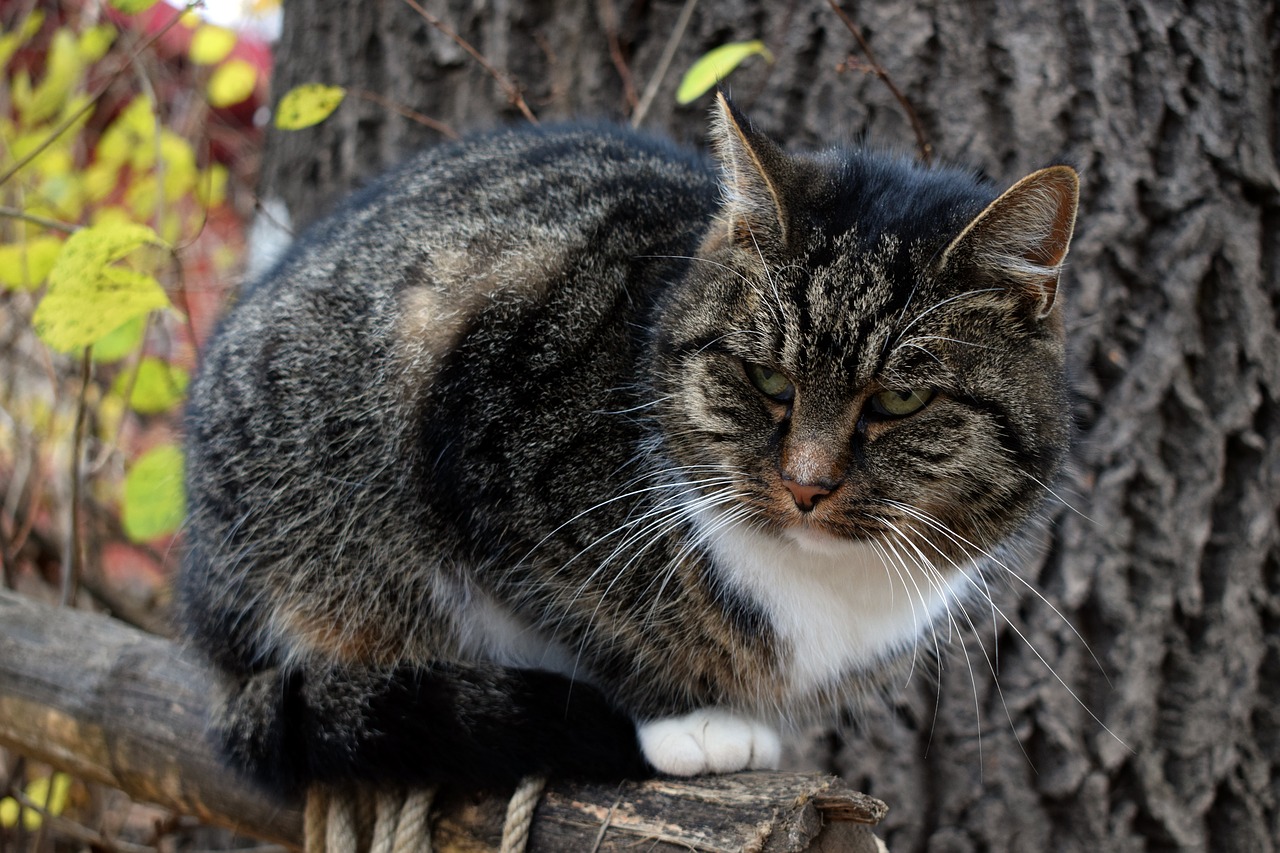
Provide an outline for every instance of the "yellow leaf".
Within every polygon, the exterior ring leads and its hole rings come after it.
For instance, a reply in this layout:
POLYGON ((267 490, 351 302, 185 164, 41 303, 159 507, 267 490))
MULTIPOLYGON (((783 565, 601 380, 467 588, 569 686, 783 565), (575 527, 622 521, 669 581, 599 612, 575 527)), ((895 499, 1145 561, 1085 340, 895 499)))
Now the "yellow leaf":
MULTIPOLYGON (((55 773, 50 776, 34 779, 28 784, 25 792, 28 799, 52 816, 58 816, 64 811, 69 797, 71 779, 66 774, 55 773)), ((40 828, 43 817, 40 812, 33 809, 27 809, 24 814, 23 825, 29 831, 34 831, 40 828)))
POLYGON ((253 94, 257 80, 257 69, 247 61, 239 59, 231 59, 218 67, 210 78, 207 91, 210 103, 215 107, 228 107, 242 102, 253 94))
POLYGON ((34 91, 30 103, 23 112, 23 120, 31 126, 58 114, 81 76, 83 67, 75 35, 67 28, 59 28, 54 34, 46 59, 44 78, 34 91))
POLYGON ((219 163, 212 163, 198 178, 195 189, 198 200, 205 206, 209 208, 217 207, 225 202, 229 180, 229 171, 225 166, 219 163))
POLYGON ((78 49, 81 59, 87 63, 94 63, 104 57, 113 43, 117 34, 115 28, 109 24, 100 24, 81 33, 79 37, 78 49))
POLYGON ((18 290, 33 290, 39 287, 48 275, 61 248, 63 240, 50 236, 43 236, 34 238, 23 243, 0 245, 0 286, 18 290))
POLYGON ((135 220, 150 220, 155 213, 157 201, 157 183, 155 175, 149 174, 142 176, 134 177, 129 184, 125 194, 124 201, 133 215, 135 220))
MULTIPOLYGON (((19 116, 24 116, 32 107, 32 88, 29 71, 21 67, 12 76, 10 83, 10 96, 16 112, 19 116)), ((19 156, 15 150, 15 158, 19 156)), ((19 126, 24 126, 21 121, 19 126)))
POLYGON ((135 223, 96 225, 80 230, 66 241, 50 273, 48 290, 35 312, 33 320, 37 333, 46 344, 57 351, 70 352, 89 346, 130 319, 167 306, 169 302, 167 295, 152 275, 113 265, 144 245, 162 243, 152 229, 135 223))
POLYGON ((153 134, 156 123, 156 117, 150 101, 144 94, 138 94, 122 111, 117 120, 125 128, 137 137, 144 138, 153 134))
POLYGON ((162 130, 160 141, 161 157, 163 161, 163 174, 164 196, 167 201, 172 202, 188 194, 193 190, 197 177, 196 156, 191 144, 185 139, 169 130, 162 130))
POLYGON ((768 63, 773 63, 773 57, 760 39, 727 44, 713 49, 694 62, 682 79, 677 92, 676 99, 679 104, 688 104, 707 92, 730 74, 746 59, 757 54, 762 55, 768 63))
MULTIPOLYGON (((132 379, 133 385, 128 404, 133 410, 142 414, 158 414, 169 410, 179 403, 185 395, 189 377, 186 371, 159 358, 145 357, 139 362, 136 374, 132 379)), ((122 372, 115 380, 111 391, 122 398, 130 381, 129 372, 122 372)))
POLYGON ((153 6, 159 0, 109 0, 109 5, 126 14, 137 14, 145 11, 153 6))
POLYGON ((275 126, 280 129, 295 130, 315 125, 327 118, 341 103, 345 95, 345 88, 312 83, 298 86, 292 89, 282 97, 276 109, 275 126))
POLYGON ((113 192, 119 179, 120 164, 104 159, 100 159, 81 172, 81 178, 88 200, 94 202, 100 202, 113 192))
POLYGON ((35 9, 12 32, 4 34, 0 39, 0 67, 6 65, 18 48, 30 40, 41 28, 45 19, 45 13, 41 10, 35 9))
POLYGON ((193 63, 200 65, 214 65, 224 60, 234 47, 237 39, 235 33, 229 29, 211 24, 204 24, 195 31, 189 49, 189 55, 193 63))
POLYGON ((21 809, 17 801, 11 797, 5 797, 0 802, 0 827, 11 828, 16 827, 21 809))
POLYGON ((183 472, 184 462, 182 452, 176 445, 166 444, 152 449, 137 460, 126 475, 121 520, 126 533, 135 541, 147 541, 173 533, 180 527, 185 516, 185 502, 183 484, 183 472))

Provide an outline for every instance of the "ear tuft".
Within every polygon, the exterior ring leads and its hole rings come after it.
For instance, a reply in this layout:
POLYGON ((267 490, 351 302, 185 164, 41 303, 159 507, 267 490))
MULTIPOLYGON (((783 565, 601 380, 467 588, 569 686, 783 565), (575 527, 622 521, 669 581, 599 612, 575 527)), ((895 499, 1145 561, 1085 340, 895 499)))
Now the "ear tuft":
POLYGON ((717 90, 711 125, 711 137, 715 154, 722 167, 725 198, 723 212, 730 230, 730 237, 734 242, 747 247, 756 247, 765 240, 784 242, 787 238, 786 214, 781 188, 787 169, 786 156, 776 144, 753 128, 745 117, 731 102, 722 90, 717 90))
POLYGON ((1072 238, 1079 198, 1079 179, 1075 169, 1060 165, 1037 171, 1019 181, 989 205, 955 238, 942 255, 940 263, 943 268, 955 258, 963 257, 980 268, 1012 280, 1020 286, 1034 305, 1037 319, 1045 319, 1054 308, 1060 271, 1072 238))

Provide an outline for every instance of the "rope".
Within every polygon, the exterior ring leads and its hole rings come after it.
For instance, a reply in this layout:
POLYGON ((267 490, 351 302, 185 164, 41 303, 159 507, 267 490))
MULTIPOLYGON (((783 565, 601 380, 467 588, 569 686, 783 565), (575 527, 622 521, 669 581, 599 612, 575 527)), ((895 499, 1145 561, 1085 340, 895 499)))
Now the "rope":
POLYGON ((375 804, 375 817, 372 841, 370 847, 371 851, 383 851, 392 850, 398 822, 403 802, 403 796, 396 792, 381 790, 376 793, 375 804))
POLYGON ((374 853, 413 853, 419 851, 430 853, 432 847, 429 814, 434 794, 434 788, 412 790, 404 799, 401 805, 393 845, 387 850, 375 850, 374 853))
POLYGON ((357 806, 355 799, 349 792, 331 792, 329 798, 326 830, 324 843, 326 851, 347 851, 357 853, 359 837, 356 812, 357 806))
POLYGON ((325 849, 325 841, 328 805, 328 793, 323 787, 313 786, 307 793, 304 815, 304 850, 308 853, 322 853, 325 849))
MULTIPOLYGON (((327 788, 317 785, 308 790, 304 815, 304 853, 431 853, 432 848, 429 816, 436 789, 430 788, 401 792, 327 788)), ((542 777, 525 777, 508 802, 500 853, 525 853, 535 812, 546 783, 542 777)))
POLYGON ((504 825, 500 853, 524 853, 527 847, 534 814, 546 784, 545 778, 533 776, 523 778, 509 802, 504 825))

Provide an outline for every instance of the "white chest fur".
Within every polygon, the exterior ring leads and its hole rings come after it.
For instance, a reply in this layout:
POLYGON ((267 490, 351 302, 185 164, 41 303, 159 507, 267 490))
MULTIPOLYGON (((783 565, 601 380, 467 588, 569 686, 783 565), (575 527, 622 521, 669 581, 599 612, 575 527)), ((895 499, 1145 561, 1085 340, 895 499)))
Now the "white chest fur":
POLYGON ((790 648, 785 658, 790 692, 798 698, 861 668, 867 668, 917 642, 933 643, 928 634, 948 606, 962 598, 972 581, 968 575, 952 568, 941 572, 909 558, 898 559, 865 543, 839 541, 801 531, 792 539, 784 539, 739 525, 724 527, 705 511, 696 518, 720 575, 761 607, 779 638, 790 648))

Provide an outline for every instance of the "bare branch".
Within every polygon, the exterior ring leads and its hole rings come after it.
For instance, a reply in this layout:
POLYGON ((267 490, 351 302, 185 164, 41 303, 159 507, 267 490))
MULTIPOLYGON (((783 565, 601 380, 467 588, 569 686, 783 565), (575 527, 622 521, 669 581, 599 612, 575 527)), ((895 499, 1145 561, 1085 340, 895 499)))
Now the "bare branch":
MULTIPOLYGON (((132 797, 295 848, 303 837, 300 804, 275 803, 241 781, 222 765, 204 738, 209 697, 217 693, 216 677, 180 647, 97 614, 45 605, 12 593, 0 592, 0 743, 81 778, 119 788, 132 797)), ((540 801, 532 832, 531 851, 590 850, 597 841, 599 850, 641 849, 659 851, 768 849, 780 853, 813 849, 855 851, 875 849, 867 828, 883 818, 885 805, 824 774, 779 772, 603 785, 552 785, 540 801)), ((447 797, 439 801, 441 814, 434 831, 440 849, 495 849, 505 814, 505 794, 487 798, 447 797)))
POLYGON ((474 58, 498 83, 506 93, 510 102, 518 108, 531 123, 538 124, 538 120, 527 104, 517 84, 509 74, 494 67, 478 50, 442 21, 430 13, 415 0, 402 0, 412 8, 429 24, 451 39, 474 58))
POLYGON ((919 158, 926 164, 930 164, 932 157, 932 146, 927 140, 923 126, 913 106, 889 75, 886 69, 881 65, 860 29, 842 9, 836 0, 828 0, 828 4, 837 14, 858 43, 860 48, 867 58, 871 71, 884 82, 904 110, 916 136, 919 158))

